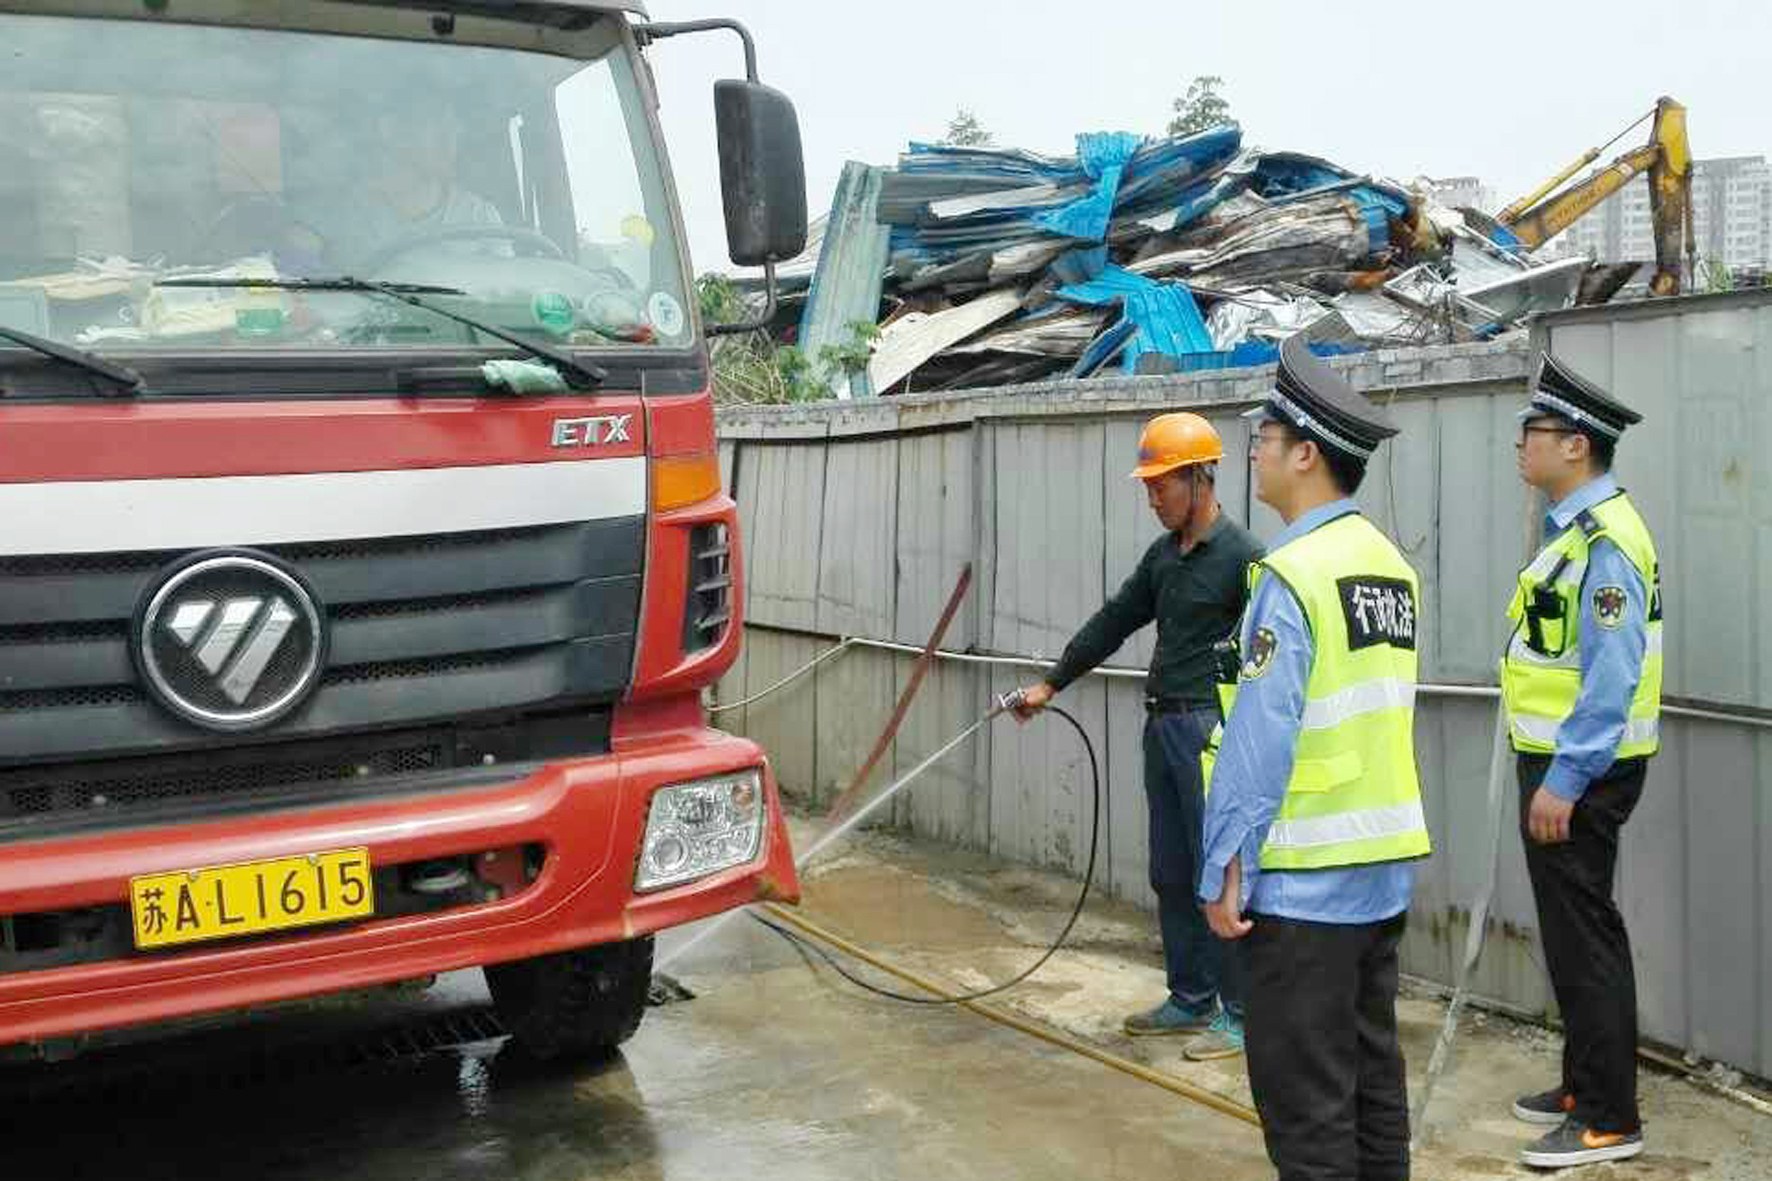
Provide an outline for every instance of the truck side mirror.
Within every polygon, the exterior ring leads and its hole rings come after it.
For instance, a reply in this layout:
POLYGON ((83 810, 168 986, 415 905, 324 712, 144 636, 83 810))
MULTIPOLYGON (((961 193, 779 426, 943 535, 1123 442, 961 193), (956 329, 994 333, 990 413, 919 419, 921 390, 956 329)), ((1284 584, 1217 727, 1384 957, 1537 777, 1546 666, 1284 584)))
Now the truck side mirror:
POLYGON ((714 87, 715 115, 725 221, 731 261, 740 266, 760 266, 794 257, 804 249, 809 229, 801 137, 793 104, 783 93, 756 81, 719 80, 714 87))

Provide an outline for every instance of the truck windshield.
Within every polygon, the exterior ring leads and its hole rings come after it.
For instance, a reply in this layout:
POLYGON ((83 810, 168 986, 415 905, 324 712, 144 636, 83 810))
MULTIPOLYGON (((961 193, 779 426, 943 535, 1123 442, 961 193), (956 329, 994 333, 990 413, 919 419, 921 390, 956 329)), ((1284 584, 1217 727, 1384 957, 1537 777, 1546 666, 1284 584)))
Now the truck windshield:
POLYGON ((573 347, 677 347, 692 337, 672 208, 631 61, 619 37, 598 61, 469 45, 166 23, 0 14, 0 160, 0 325, 97 352, 155 349, 501 346, 458 322, 372 293, 254 285, 159 284, 166 278, 281 279, 343 276, 454 289, 462 294, 427 298, 508 331, 573 347))

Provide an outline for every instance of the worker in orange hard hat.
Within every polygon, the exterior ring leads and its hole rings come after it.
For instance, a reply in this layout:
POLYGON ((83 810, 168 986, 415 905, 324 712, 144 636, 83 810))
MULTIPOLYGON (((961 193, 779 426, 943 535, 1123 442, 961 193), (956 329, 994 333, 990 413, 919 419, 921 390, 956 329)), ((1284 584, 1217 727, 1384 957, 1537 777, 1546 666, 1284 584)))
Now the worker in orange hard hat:
POLYGON ((1140 438, 1137 466, 1129 473, 1132 478, 1149 479, 1187 465, 1217 463, 1223 456, 1222 442, 1215 428, 1202 416, 1188 412, 1174 412, 1156 416, 1147 422, 1140 438))
POLYGON ((1218 433, 1205 418, 1193 413, 1177 412, 1157 416, 1149 421, 1141 433, 1137 464, 1129 476, 1144 481, 1150 506, 1166 529, 1177 533, 1194 514, 1195 501, 1203 488, 1206 497, 1215 503, 1215 466, 1223 457, 1223 445, 1218 433))
POLYGON ((1169 993, 1156 1007, 1128 1016, 1123 1028, 1133 1036, 1188 1035, 1187 1057, 1198 1060, 1233 1056, 1242 1052, 1242 987, 1235 956, 1212 935, 1194 895, 1200 872, 1204 802, 1200 754, 1220 718, 1217 691, 1220 645, 1233 634, 1246 604, 1248 567, 1264 553, 1259 541, 1224 515, 1216 495, 1216 471, 1224 449, 1216 430, 1201 415, 1183 412, 1159 415, 1145 424, 1132 477, 1143 482, 1147 500, 1163 529, 1117 592, 1081 627, 1043 680, 1022 690, 1018 715, 1025 720, 1046 706, 1064 687, 1108 658, 1136 631, 1154 620, 1158 633, 1145 685, 1144 780, 1148 809, 1149 877, 1157 899, 1169 993))

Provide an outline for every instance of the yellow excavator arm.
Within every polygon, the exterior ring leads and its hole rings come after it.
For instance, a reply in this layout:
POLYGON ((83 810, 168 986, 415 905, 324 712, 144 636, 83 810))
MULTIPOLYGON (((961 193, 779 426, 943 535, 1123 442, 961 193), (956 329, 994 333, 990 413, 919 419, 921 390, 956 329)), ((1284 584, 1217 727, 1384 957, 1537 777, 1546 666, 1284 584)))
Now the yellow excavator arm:
POLYGON ((1691 191, 1692 159, 1686 131, 1686 107, 1665 96, 1657 102, 1649 144, 1626 153, 1559 193, 1557 188, 1600 156, 1600 149, 1591 149, 1532 193, 1502 210, 1495 218, 1530 248, 1537 247, 1569 226, 1637 176, 1647 172, 1657 265, 1650 289, 1656 295, 1677 295, 1681 287, 1681 256, 1684 252, 1687 274, 1695 267, 1691 191))

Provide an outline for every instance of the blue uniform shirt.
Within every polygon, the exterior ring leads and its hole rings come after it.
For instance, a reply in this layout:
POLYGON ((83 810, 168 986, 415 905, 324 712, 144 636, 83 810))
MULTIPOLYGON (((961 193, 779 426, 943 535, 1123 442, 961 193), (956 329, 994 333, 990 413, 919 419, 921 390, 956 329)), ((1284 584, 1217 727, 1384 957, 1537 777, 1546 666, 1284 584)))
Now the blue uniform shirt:
MULTIPOLYGON (((1242 683, 1222 737, 1204 818, 1204 861, 1198 895, 1204 901, 1216 901, 1222 892, 1225 871, 1233 855, 1242 857, 1242 910, 1299 920, 1343 924, 1377 922, 1407 910, 1415 877, 1414 862, 1394 862, 1338 869, 1262 872, 1258 854, 1282 802, 1293 767, 1315 645, 1302 606, 1281 578, 1263 577, 1241 624, 1242 651, 1248 652, 1255 629, 1268 628, 1277 641, 1267 670, 1261 677, 1242 683)), ((1359 508, 1351 498, 1323 505, 1299 517, 1273 540, 1273 550, 1359 508)))
MULTIPOLYGON (((1592 780, 1604 773, 1614 761, 1641 676, 1647 640, 1648 591, 1642 577, 1617 545, 1603 537, 1592 546, 1579 597, 1579 630, 1581 686, 1574 709, 1558 729, 1553 757, 1542 787, 1566 801, 1579 801, 1592 780), (1626 590, 1624 618, 1614 627, 1598 627, 1593 614, 1593 590, 1610 585, 1626 590)), ((1547 541, 1572 526, 1577 516, 1620 492, 1614 478, 1607 473, 1584 485, 1549 510, 1543 527, 1547 541)))

